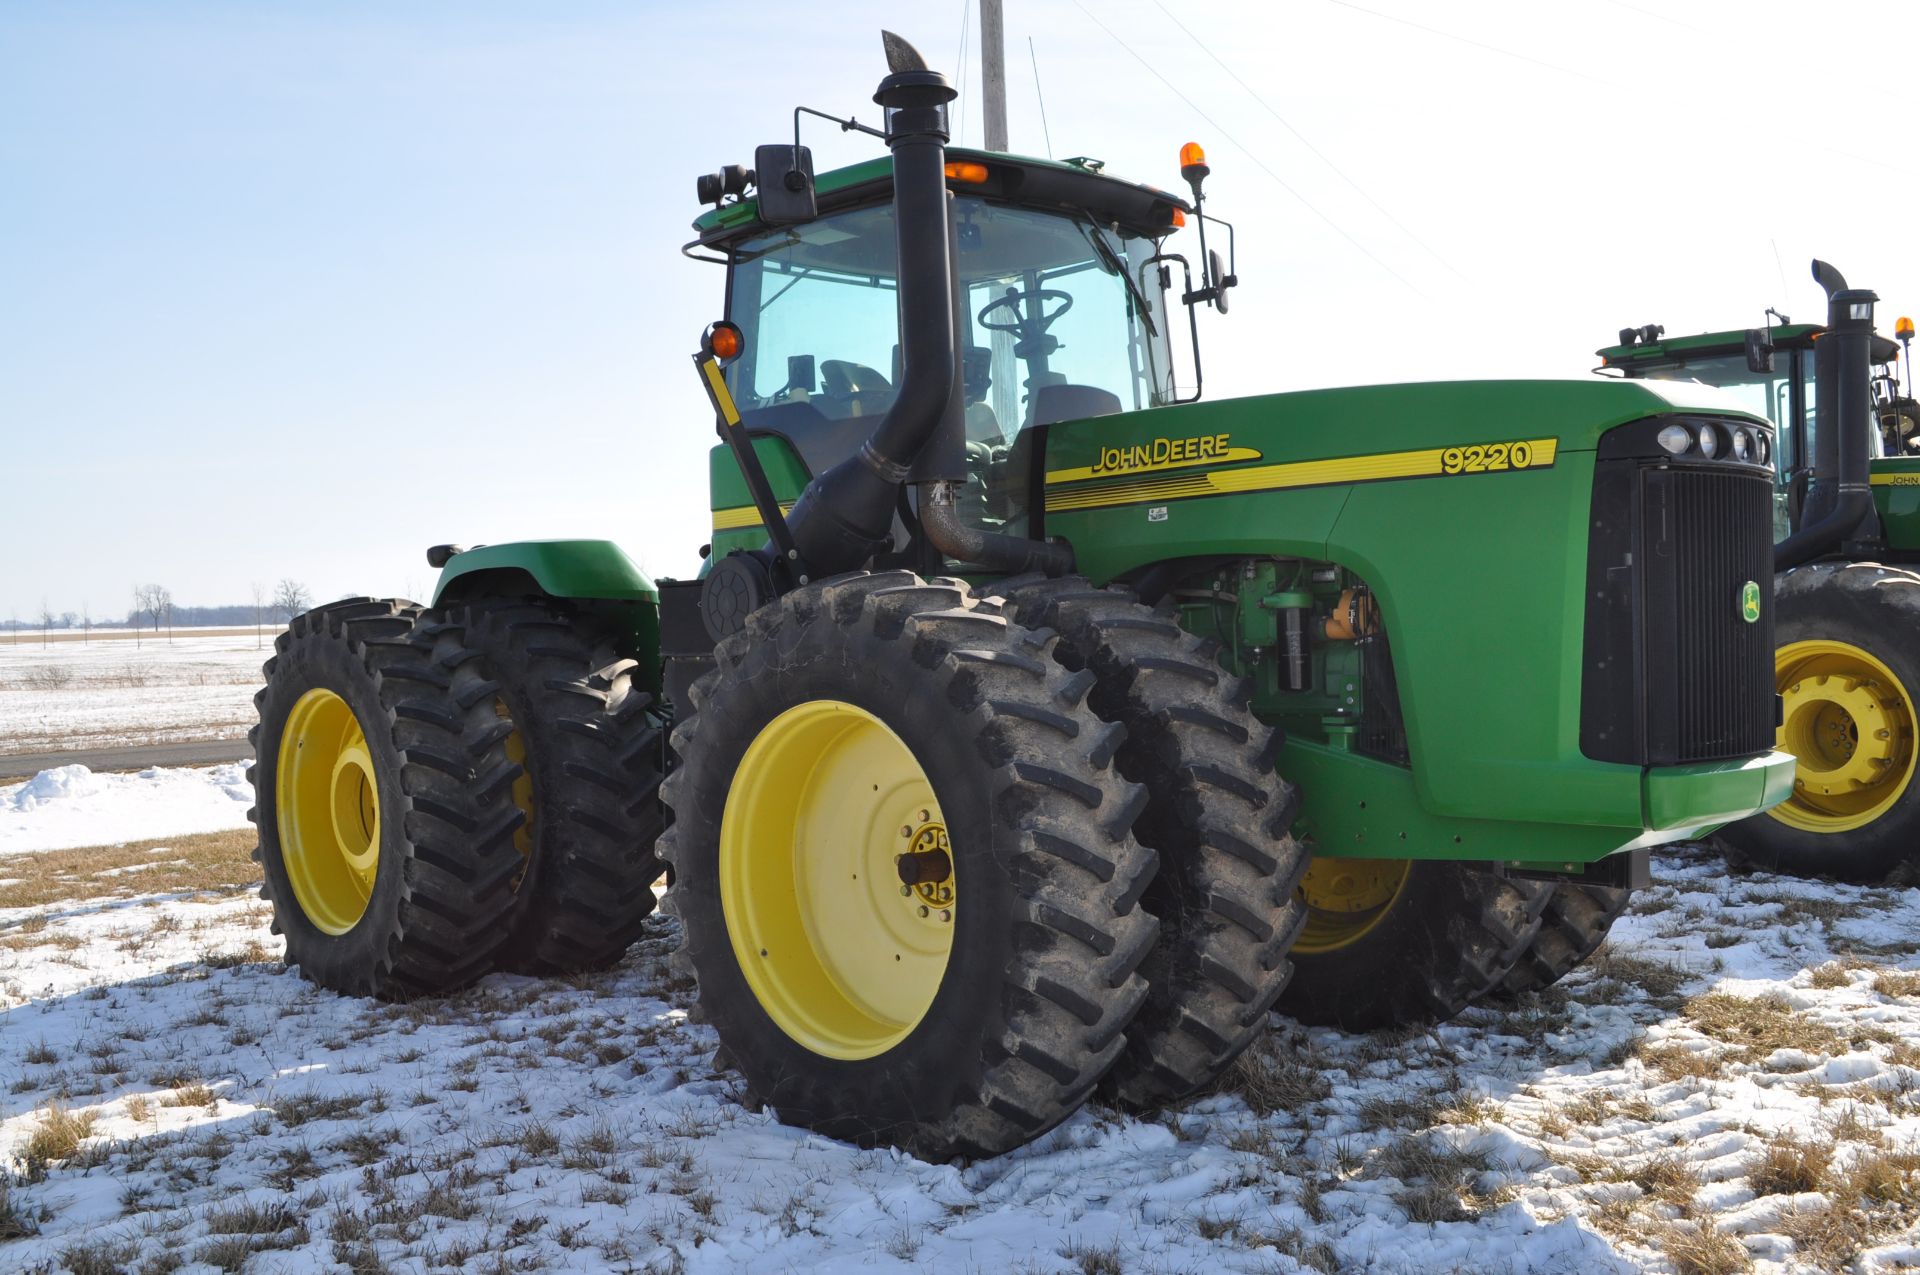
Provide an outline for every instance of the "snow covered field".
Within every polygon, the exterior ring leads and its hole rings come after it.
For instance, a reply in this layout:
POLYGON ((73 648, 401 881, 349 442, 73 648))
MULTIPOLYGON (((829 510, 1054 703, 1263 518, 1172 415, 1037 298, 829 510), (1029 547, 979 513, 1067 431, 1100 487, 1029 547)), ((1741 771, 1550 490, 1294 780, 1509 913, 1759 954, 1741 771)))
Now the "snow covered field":
POLYGON ((33 634, 0 644, 0 752, 26 752, 198 740, 243 738, 254 719, 252 696, 262 683, 261 665, 271 653, 275 629, 268 629, 261 646, 254 635, 176 633, 172 643, 149 634, 138 645, 124 638, 53 642, 43 647, 33 634))
MULTIPOLYGON (((1545 995, 1429 1030, 1354 1036, 1284 1022, 1219 1092, 1149 1119, 1093 1105, 1031 1148, 972 1166, 938 1165, 826 1141, 739 1106, 736 1076, 711 1066, 715 1042, 667 966, 673 923, 659 918, 619 968, 552 981, 498 975, 455 997, 400 1005, 342 999, 282 968, 241 830, 95 850, 48 849, 0 863, 0 1270, 780 1271, 822 1269, 1110 1272, 1768 1272, 1920 1270, 1920 889, 1852 889, 1730 873, 1704 851, 1675 852, 1597 961, 1545 995)), ((121 835, 102 794, 102 842, 121 835)))

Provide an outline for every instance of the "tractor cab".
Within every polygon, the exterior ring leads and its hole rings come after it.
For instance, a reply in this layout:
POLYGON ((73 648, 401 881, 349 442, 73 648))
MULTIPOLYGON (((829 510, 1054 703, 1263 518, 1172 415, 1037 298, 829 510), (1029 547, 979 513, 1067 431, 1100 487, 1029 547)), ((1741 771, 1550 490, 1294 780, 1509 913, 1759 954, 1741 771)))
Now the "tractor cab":
MULTIPOLYGON (((1065 163, 949 147, 945 169, 951 203, 958 411, 963 421, 965 483, 959 506, 969 524, 1024 535, 1033 453, 1028 432, 1042 426, 1194 401, 1200 373, 1191 328, 1183 347, 1173 339, 1168 294, 1178 278, 1189 306, 1198 300, 1186 258, 1164 251, 1166 237, 1185 223, 1195 204, 1168 192, 1103 175, 1100 161, 1079 157, 1065 163)), ((898 244, 891 165, 883 159, 821 174, 814 186, 815 216, 791 224, 764 211, 765 193, 721 203, 697 219, 687 254, 727 266, 725 320, 739 332, 739 349, 723 369, 728 389, 750 436, 773 443, 772 466, 814 476, 853 453, 898 398, 904 374, 898 244)), ((734 466, 716 451, 716 481, 730 483, 734 466)))
MULTIPOLYGON (((1595 373, 1632 379, 1697 382, 1727 391, 1749 411, 1772 420, 1777 427, 1777 455, 1756 457, 1775 464, 1778 491, 1776 529, 1782 538, 1797 521, 1815 463, 1818 393, 1815 346, 1827 329, 1820 324, 1795 324, 1782 320, 1767 328, 1713 332, 1668 339, 1659 324, 1620 330, 1618 344, 1597 350, 1601 362, 1595 373)), ((1920 456, 1920 434, 1915 434, 1919 413, 1898 377, 1901 347, 1893 340, 1874 333, 1870 347, 1873 436, 1868 450, 1872 458, 1920 456)), ((1910 321, 1902 319, 1902 334, 1911 332, 1910 321)))

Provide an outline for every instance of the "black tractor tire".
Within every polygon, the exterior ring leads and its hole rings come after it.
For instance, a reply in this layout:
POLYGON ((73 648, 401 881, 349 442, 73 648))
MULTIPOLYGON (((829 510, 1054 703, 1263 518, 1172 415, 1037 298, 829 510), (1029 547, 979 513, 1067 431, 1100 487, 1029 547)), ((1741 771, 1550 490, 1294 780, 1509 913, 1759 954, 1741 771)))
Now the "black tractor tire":
POLYGON ((1343 945, 1322 951, 1293 950, 1294 976, 1275 1008, 1305 1024, 1337 1026, 1349 1032, 1427 1024, 1452 1018, 1498 984, 1532 944, 1554 887, 1547 883, 1506 879, 1479 865, 1443 860, 1410 860, 1404 883, 1372 927, 1343 945))
POLYGON ((719 1036, 723 1057, 744 1075, 749 1092, 788 1122, 861 1145, 892 1144, 931 1159, 995 1155, 1030 1141, 1075 1111, 1122 1052, 1125 1031, 1148 993, 1137 969, 1154 941, 1155 921, 1139 904, 1157 861, 1130 833, 1147 795, 1112 767, 1124 730, 1100 720, 1084 703, 1095 677, 1063 669, 1051 656, 1052 635, 1029 631, 971 603, 962 584, 895 572, 844 576, 804 587, 761 609, 717 648, 717 667, 692 688, 693 715, 674 726, 675 766, 663 790, 676 819, 660 845, 676 876, 671 896, 699 987, 699 1005, 719 1036), (731 795, 762 781, 741 767, 748 749, 782 713, 823 700, 878 718, 910 753, 945 816, 956 893, 949 950, 927 1006, 891 1045, 865 1056, 833 1057, 804 1045, 763 1006, 737 956, 722 893, 721 843, 731 795))
POLYGON ((1123 776, 1145 787, 1149 799, 1133 833, 1159 855, 1160 869, 1141 902, 1160 922, 1159 938, 1140 970, 1148 982, 1148 1000, 1127 1032, 1127 1047, 1101 1088, 1126 1106, 1145 1108, 1184 1098, 1213 1082, 1262 1032, 1292 970, 1286 954, 1306 916, 1294 893, 1309 856, 1289 832, 1297 803, 1295 792, 1273 769, 1281 737, 1251 714, 1249 682, 1228 673, 1215 658, 1216 644, 1182 630, 1170 608, 1149 608, 1123 587, 1097 588, 1083 578, 1021 577, 975 589, 1020 625, 1057 632, 1054 656, 1068 670, 1090 669, 1097 679, 1086 700, 1097 716, 1128 731, 1114 762, 1123 776))
POLYGON ((1553 886, 1534 939, 1493 991, 1496 998, 1511 998, 1550 987, 1594 954, 1631 902, 1634 891, 1624 888, 1561 883, 1553 886))
POLYGON ((295 617, 264 667, 266 686, 254 697, 259 720, 249 733, 256 760, 249 770, 259 842, 253 856, 265 874, 260 896, 274 905, 273 931, 285 937, 287 962, 316 984, 347 994, 394 997, 447 992, 489 973, 506 932, 502 922, 512 902, 511 882, 522 864, 513 837, 523 818, 510 796, 517 769, 505 753, 509 725, 493 711, 498 688, 457 627, 438 624, 430 635, 418 628, 419 608, 413 603, 361 598, 333 603, 295 617), (289 718, 312 691, 329 692, 345 703, 364 739, 372 784, 366 789, 378 853, 361 915, 339 933, 315 923, 297 895, 290 873, 276 781, 289 718))
MULTIPOLYGON (((1813 639, 1846 643, 1879 661, 1901 685, 1884 688, 1886 702, 1920 706, 1920 573, 1870 562, 1816 564, 1785 572, 1775 580, 1775 634, 1777 649, 1813 639)), ((1868 823, 1831 830, 1817 830, 1784 822, 1806 805, 1799 786, 1782 806, 1724 827, 1713 840, 1732 865, 1809 877, 1823 876, 1865 885, 1913 878, 1920 869, 1920 775, 1910 775, 1893 801, 1868 823)), ((1911 707, 1892 714, 1905 719, 1905 752, 1909 767, 1917 744, 1911 707)), ((1788 748, 1793 722, 1784 727, 1782 747, 1788 748)))
POLYGON ((656 902, 653 886, 665 870, 655 851, 667 814, 658 792, 664 769, 666 723, 652 696, 632 681, 639 667, 565 603, 549 599, 497 599, 467 604, 437 619, 465 632, 467 644, 480 651, 500 689, 498 710, 513 723, 507 750, 526 772, 515 784, 515 799, 529 818, 517 837, 526 870, 516 878, 499 965, 527 973, 555 973, 604 968, 618 961, 640 933, 656 902))

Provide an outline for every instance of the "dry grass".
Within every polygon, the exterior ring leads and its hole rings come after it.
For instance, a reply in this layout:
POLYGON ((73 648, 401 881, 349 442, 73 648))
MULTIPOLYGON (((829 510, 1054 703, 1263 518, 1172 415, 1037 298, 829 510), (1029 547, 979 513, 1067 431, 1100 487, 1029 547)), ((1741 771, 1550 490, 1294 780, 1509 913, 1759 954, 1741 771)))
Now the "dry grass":
POLYGON ((1664 1231, 1658 1246, 1679 1275, 1739 1275, 1752 1269, 1751 1259, 1745 1248, 1736 1240, 1709 1224, 1695 1226, 1675 1225, 1664 1231))
POLYGON ((1750 998, 1715 992, 1687 1000, 1682 1010, 1702 1034, 1737 1047, 1739 1057, 1748 1061, 1760 1059, 1778 1049, 1795 1049, 1817 1056, 1831 1056, 1847 1049, 1847 1039, 1832 1029, 1798 1015, 1787 1001, 1775 995, 1750 998))
POLYGON ((1332 1085, 1312 1055, 1299 1056, 1282 1038, 1281 1032, 1268 1032, 1234 1062, 1217 1086, 1218 1092, 1239 1094, 1255 1114, 1264 1118, 1279 1112, 1294 1113, 1331 1095, 1332 1085))
POLYGON ((1633 1055, 1665 1081, 1670 1082, 1690 1078, 1708 1078, 1720 1075, 1723 1069, 1723 1060, 1712 1051, 1691 1049, 1678 1045, 1650 1045, 1643 1042, 1635 1047, 1633 1055))
MULTIPOLYGON (((0 888, 0 910, 98 899, 131 898, 163 894, 229 894, 260 883, 260 869, 250 858, 258 840, 252 828, 109 846, 40 852, 33 856, 34 872, 0 888), (142 868, 134 872, 119 872, 128 868, 142 868)), ((25 925, 0 936, 0 942, 17 949, 25 925)))
POLYGON ((77 1153, 83 1140, 90 1136, 97 1119, 94 1112, 75 1113, 55 1102, 42 1112, 37 1126, 19 1153, 27 1168, 29 1177, 36 1178, 42 1176, 49 1165, 70 1159, 77 1153))
POLYGON ((1626 955, 1606 943, 1602 944, 1584 965, 1596 978, 1613 980, 1639 989, 1658 1007, 1671 1008, 1678 1004, 1678 992, 1694 977, 1688 971, 1670 963, 1626 955))
POLYGON ((1748 1184, 1756 1195, 1790 1195, 1826 1190, 1828 1174, 1834 1159, 1834 1146, 1830 1143, 1806 1142, 1784 1134, 1773 1138, 1747 1170, 1748 1184))
POLYGON ((1873 1151, 1857 1159, 1847 1171, 1829 1176, 1829 1199, 1817 1206, 1793 1209, 1782 1216, 1779 1229, 1794 1241, 1798 1255, 1826 1270, 1838 1270, 1850 1265, 1862 1250, 1878 1240, 1911 1224, 1916 1208, 1920 1208, 1920 1154, 1873 1151))
POLYGON ((1920 971, 1885 971, 1875 978, 1872 985, 1873 990, 1880 995, 1892 998, 1909 997, 1920 997, 1920 971))

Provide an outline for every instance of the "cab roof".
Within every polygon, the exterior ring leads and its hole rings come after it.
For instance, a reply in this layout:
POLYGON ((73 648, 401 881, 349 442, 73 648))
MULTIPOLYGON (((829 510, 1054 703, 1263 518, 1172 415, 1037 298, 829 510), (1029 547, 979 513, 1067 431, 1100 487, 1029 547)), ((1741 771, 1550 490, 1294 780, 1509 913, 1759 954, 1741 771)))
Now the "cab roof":
MULTIPOLYGON (((1690 362, 1703 359, 1745 354, 1747 328, 1660 339, 1653 342, 1603 347, 1596 351, 1604 367, 1628 370, 1644 367, 1684 367, 1690 362)), ((1772 328, 1772 341, 1777 349, 1812 348, 1814 338, 1826 331, 1823 324, 1783 324, 1772 328)), ((1895 358, 1897 347, 1893 341, 1876 333, 1873 339, 1871 358, 1876 365, 1895 358)))
MULTIPOLYGON (((1175 209, 1184 215, 1193 211, 1190 202, 1166 191, 1103 174, 1094 160, 1057 161, 949 146, 947 162, 984 164, 987 174, 985 182, 965 182, 949 177, 952 190, 1029 207, 1088 213, 1103 224, 1117 224, 1123 233, 1158 239, 1174 228, 1175 209)), ((815 180, 816 203, 821 216, 884 198, 891 189, 892 159, 890 154, 818 175, 815 180)), ((759 219, 757 199, 747 198, 706 210, 692 224, 698 236, 687 248, 720 244, 767 228, 759 219)))

